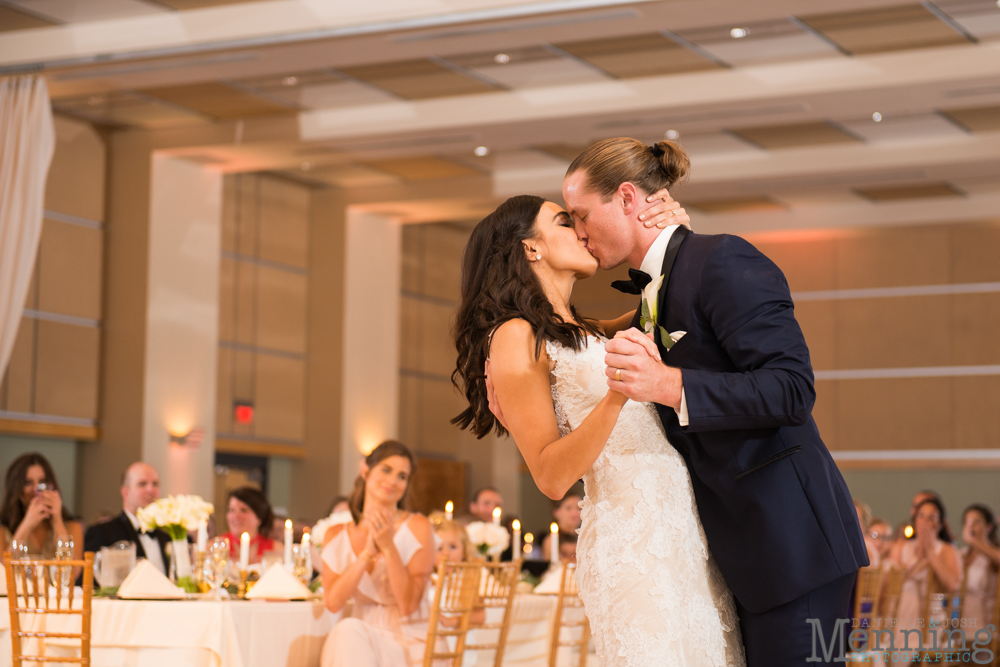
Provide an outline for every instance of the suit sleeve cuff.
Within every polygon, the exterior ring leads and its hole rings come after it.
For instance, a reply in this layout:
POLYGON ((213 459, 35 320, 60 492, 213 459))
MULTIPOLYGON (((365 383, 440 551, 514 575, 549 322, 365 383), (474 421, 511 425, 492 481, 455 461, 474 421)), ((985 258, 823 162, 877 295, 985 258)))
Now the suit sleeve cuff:
POLYGON ((680 408, 675 410, 678 416, 680 426, 685 427, 689 426, 689 418, 685 391, 682 387, 680 408))

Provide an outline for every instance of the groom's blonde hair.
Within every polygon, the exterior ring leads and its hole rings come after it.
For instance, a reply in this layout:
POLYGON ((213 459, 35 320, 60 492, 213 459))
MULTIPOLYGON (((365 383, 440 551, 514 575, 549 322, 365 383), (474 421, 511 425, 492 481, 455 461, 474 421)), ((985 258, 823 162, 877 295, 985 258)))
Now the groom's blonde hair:
POLYGON ((630 182, 650 195, 662 188, 669 188, 687 176, 690 166, 688 156, 679 145, 669 141, 661 141, 652 145, 647 145, 633 138, 619 137, 600 141, 590 146, 573 161, 567 171, 567 176, 582 170, 587 174, 586 186, 589 191, 597 192, 606 203, 624 182, 630 182))

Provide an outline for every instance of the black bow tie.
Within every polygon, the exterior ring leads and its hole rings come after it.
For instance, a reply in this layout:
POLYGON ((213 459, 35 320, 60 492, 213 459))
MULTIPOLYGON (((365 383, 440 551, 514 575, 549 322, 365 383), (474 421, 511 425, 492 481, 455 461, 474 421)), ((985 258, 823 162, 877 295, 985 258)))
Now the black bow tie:
POLYGON ((640 295, 642 291, 652 280, 650 276, 642 271, 629 268, 628 273, 630 280, 627 281, 623 280, 612 282, 611 287, 624 293, 636 295, 640 295))

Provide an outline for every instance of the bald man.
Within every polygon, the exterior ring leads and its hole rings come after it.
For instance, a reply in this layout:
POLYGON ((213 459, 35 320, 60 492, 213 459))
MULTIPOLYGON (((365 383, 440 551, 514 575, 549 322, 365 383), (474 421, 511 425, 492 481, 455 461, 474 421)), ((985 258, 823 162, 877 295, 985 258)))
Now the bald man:
POLYGON ((160 497, 160 485, 158 472, 151 466, 142 462, 137 462, 130 465, 123 475, 121 489, 123 510, 120 515, 107 522, 91 526, 85 533, 84 542, 85 551, 97 551, 101 548, 123 540, 135 543, 137 558, 145 558, 166 575, 167 557, 165 549, 170 540, 168 535, 159 529, 149 534, 140 533, 136 512, 160 497))

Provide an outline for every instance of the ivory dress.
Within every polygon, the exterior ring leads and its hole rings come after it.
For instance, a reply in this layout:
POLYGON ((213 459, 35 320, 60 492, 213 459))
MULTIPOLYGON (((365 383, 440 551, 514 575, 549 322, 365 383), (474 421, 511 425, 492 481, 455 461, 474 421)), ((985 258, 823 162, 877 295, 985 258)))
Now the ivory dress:
MULTIPOLYGON (((630 401, 624 406, 606 446, 584 478, 586 493, 578 544, 578 582, 602 667, 651 667, 659 664, 674 667, 743 667, 745 659, 733 597, 709 551, 696 506, 689 474, 683 458, 670 444, 653 405, 630 401)), ((590 336, 587 347, 579 352, 547 340, 552 380, 552 396, 560 432, 565 435, 580 425, 607 392, 604 341, 590 336)))
MULTIPOLYGON (((964 573, 965 583, 965 595, 962 605, 962 617, 970 622, 966 625, 966 633, 970 638, 974 636, 977 630, 982 629, 993 622, 994 601, 997 589, 997 571, 989 558, 980 552, 976 552, 967 566, 964 573)), ((970 547, 966 546, 961 552, 963 563, 967 562, 970 547)))
MULTIPOLYGON (((400 615, 391 590, 384 558, 378 558, 372 572, 363 574, 352 599, 354 604, 351 616, 338 621, 324 643, 321 659, 321 667, 409 667, 422 666, 428 628, 428 608, 425 595, 417 611, 406 617, 400 615)), ((348 532, 345 528, 325 546, 322 552, 323 564, 339 574, 344 572, 357 558, 352 548, 348 532)), ((404 565, 408 565, 411 559, 423 547, 408 526, 409 518, 395 532, 393 541, 404 565)))

